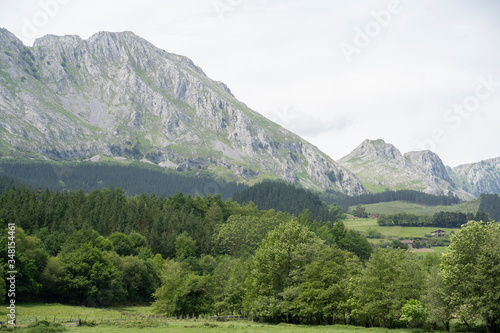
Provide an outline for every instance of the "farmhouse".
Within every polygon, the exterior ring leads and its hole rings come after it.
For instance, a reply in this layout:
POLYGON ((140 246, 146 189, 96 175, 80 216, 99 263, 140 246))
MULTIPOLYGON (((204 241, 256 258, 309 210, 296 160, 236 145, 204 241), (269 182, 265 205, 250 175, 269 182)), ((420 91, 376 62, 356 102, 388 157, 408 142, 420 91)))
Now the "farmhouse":
POLYGON ((401 243, 406 244, 409 249, 413 249, 414 240, 401 240, 401 243))
POLYGON ((436 236, 440 237, 445 236, 445 231, 440 229, 436 229, 438 230, 435 230, 431 232, 431 236, 436 236))

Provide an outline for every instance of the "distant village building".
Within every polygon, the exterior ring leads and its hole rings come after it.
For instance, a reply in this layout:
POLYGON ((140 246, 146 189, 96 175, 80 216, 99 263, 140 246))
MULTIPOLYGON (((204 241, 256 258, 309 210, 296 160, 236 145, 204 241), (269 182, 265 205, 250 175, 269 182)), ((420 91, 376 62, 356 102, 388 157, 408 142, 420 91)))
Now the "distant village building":
POLYGON ((436 229, 438 230, 435 230, 431 232, 431 236, 436 236, 440 237, 445 236, 445 231, 440 229, 436 229))
POLYGON ((401 240, 400 242, 406 245, 409 249, 413 249, 414 240, 401 240))

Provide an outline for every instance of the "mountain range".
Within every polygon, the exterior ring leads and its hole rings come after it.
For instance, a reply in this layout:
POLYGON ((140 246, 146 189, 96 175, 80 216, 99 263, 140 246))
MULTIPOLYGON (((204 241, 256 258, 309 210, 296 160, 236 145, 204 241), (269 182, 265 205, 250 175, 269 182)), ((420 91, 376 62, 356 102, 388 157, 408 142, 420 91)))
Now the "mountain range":
POLYGON ((409 189, 437 195, 453 195, 465 200, 469 200, 483 193, 500 193, 500 158, 492 159, 473 164, 461 165, 454 168, 445 166, 438 155, 429 150, 408 152, 403 154, 393 145, 379 138, 378 140, 365 140, 349 154, 337 161, 341 165, 354 173, 360 180, 365 188, 372 192, 380 192, 386 190, 394 190, 409 189))
POLYGON ((0 29, 0 158, 23 157, 38 159, 83 161, 136 160, 178 170, 208 170, 218 177, 252 184, 264 179, 281 179, 315 190, 331 190, 350 195, 394 189, 413 189, 435 194, 451 194, 467 200, 484 192, 500 193, 500 158, 454 168, 445 167, 439 157, 430 151, 412 152, 403 155, 392 145, 381 140, 365 141, 351 153, 337 162, 300 137, 252 110, 234 96, 225 84, 211 79, 188 58, 164 51, 130 32, 98 32, 86 40, 76 36, 45 36, 36 40, 32 47, 28 47, 6 29, 0 29))

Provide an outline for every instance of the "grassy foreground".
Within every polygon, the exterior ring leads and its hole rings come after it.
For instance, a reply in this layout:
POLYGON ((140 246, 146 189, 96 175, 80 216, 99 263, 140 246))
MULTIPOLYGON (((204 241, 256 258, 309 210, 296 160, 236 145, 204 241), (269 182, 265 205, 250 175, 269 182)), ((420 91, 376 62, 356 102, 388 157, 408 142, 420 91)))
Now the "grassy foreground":
MULTIPOLYGON (((220 322, 212 320, 199 319, 181 320, 158 320, 153 319, 138 321, 122 321, 111 324, 105 323, 93 325, 83 325, 79 327, 64 326, 64 332, 100 333, 109 332, 188 332, 192 333, 211 332, 236 332, 275 333, 295 332, 304 333, 327 332, 341 333, 360 332, 385 332, 389 330, 382 328, 367 328, 352 326, 335 325, 329 326, 313 326, 282 324, 276 325, 252 322, 248 320, 220 322)), ((39 320, 44 320, 47 316, 47 321, 52 322, 55 318, 87 318, 90 323, 94 318, 118 318, 122 316, 146 315, 151 314, 151 307, 126 307, 92 308, 54 304, 19 304, 16 308, 16 314, 19 323, 36 315, 39 320)), ((421 332, 417 330, 396 329, 390 331, 395 333, 402 332, 421 332)), ((5 319, 6 307, 1 306, 0 315, 5 319)), ((21 332, 30 330, 30 328, 15 330, 21 332)))
MULTIPOLYGON (((75 327, 67 331, 70 332, 90 332, 94 333, 115 332, 173 332, 171 333, 184 332, 200 333, 209 332, 225 332, 258 333, 285 333, 290 332, 305 333, 326 332, 339 333, 362 332, 387 332, 387 329, 377 328, 365 328, 359 327, 338 325, 328 326, 310 326, 283 324, 275 325, 254 323, 249 321, 229 323, 197 322, 186 322, 181 321, 177 322, 171 322, 167 324, 156 327, 141 328, 135 327, 111 326, 81 327, 75 327)), ((412 332, 412 330, 390 330, 390 332, 412 332)))

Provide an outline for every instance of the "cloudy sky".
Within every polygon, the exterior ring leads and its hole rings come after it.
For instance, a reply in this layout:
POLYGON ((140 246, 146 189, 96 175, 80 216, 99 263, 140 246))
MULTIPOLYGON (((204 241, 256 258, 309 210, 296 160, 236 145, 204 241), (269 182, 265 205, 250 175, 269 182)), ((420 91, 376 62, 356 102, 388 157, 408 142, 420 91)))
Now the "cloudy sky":
POLYGON ((496 0, 358 0, 169 0, 163 1, 43 0, 1 1, 0 26, 9 29, 27 45, 32 45, 35 38, 48 34, 62 35, 75 34, 85 39, 99 31, 131 31, 167 51, 188 56, 213 79, 226 83, 238 99, 265 116, 302 136, 335 159, 339 159, 351 151, 365 139, 382 139, 394 145, 403 152, 430 149, 439 154, 446 165, 454 166, 500 156, 500 1, 496 0))

